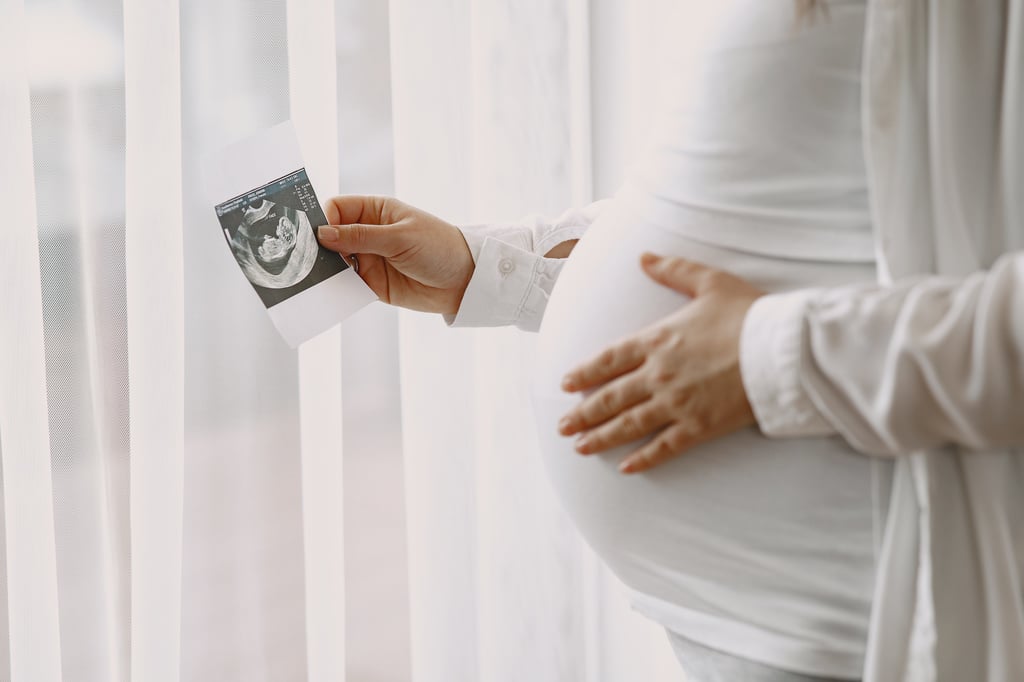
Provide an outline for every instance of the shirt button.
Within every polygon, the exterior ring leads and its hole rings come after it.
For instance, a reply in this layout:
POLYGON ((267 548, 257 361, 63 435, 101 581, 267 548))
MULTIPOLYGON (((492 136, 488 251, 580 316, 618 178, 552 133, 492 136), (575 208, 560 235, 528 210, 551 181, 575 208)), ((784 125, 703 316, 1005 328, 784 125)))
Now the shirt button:
POLYGON ((499 270, 503 275, 507 275, 514 271, 515 267, 514 263, 511 259, 507 258, 502 258, 499 263, 499 270))

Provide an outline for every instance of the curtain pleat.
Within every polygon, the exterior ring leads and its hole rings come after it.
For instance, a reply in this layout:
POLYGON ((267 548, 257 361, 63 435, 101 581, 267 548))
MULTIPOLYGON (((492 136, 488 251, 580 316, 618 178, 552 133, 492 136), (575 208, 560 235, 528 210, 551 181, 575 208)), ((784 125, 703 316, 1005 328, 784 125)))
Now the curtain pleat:
POLYGON ((28 82, 21 64, 27 41, 23 1, 5 0, 0 5, 0 129, 5 135, 5 150, 0 156, 0 199, 7 208, 3 229, 4 267, 0 269, 0 291, 6 292, 0 320, 0 453, 2 460, 6 554, 6 575, 10 678, 17 682, 55 682, 61 679, 62 666, 58 605, 56 557, 39 253, 28 82))
MULTIPOLYGON (((511 330, 452 331, 418 314, 403 313, 401 324, 403 423, 409 532, 414 682, 441 680, 628 682, 638 679, 665 682, 682 678, 661 629, 630 611, 623 589, 584 545, 552 493, 539 458, 526 384, 532 372, 533 337, 511 330)), ((625 10, 630 26, 606 32, 606 3, 597 3, 596 18, 587 0, 450 0, 427 3, 391 0, 392 62, 397 192, 400 197, 453 221, 501 221, 537 212, 551 214, 589 202, 595 173, 603 186, 622 177, 621 169, 601 166, 633 158, 630 143, 644 135, 623 116, 600 117, 598 129, 612 141, 592 139, 592 120, 602 102, 622 100, 642 86, 659 86, 643 76, 652 69, 653 49, 620 39, 625 30, 640 35, 642 7, 625 10), (596 25, 604 41, 594 42, 589 34, 596 25)))
MULTIPOLYGON (((360 93, 337 92, 338 0, 74 0, 30 6, 41 18, 33 35, 21 0, 0 0, 0 205, 5 206, 0 321, 0 469, 3 491, 0 618, 9 630, 0 651, 0 679, 22 681, 345 680, 345 612, 342 484, 342 389, 341 334, 334 329, 293 353, 282 344, 226 251, 201 180, 201 158, 215 148, 292 116, 321 200, 338 191, 339 108, 360 93), (28 76, 22 60, 29 41, 49 34, 83 41, 48 74, 28 76)), ((450 330, 436 317, 403 311, 399 327, 404 482, 408 535, 412 682, 666 682, 680 677, 660 630, 631 612, 622 589, 580 539, 545 481, 526 390, 533 363, 533 338, 512 330, 450 330)), ((611 190, 647 122, 652 46, 644 40, 660 11, 579 0, 389 0, 397 196, 455 222, 514 219, 531 212, 556 213, 611 190)))
MULTIPOLYGON (((446 329, 441 319, 402 311, 399 320, 403 447, 408 538, 411 665, 413 682, 468 682, 479 680, 477 610, 475 469, 476 463, 471 427, 476 416, 471 372, 474 354, 473 332, 446 329)), ((453 221, 467 221, 471 214, 468 190, 474 181, 468 132, 473 121, 468 85, 470 81, 469 11, 465 0, 426 3, 419 0, 390 0, 393 123, 396 196, 453 221)))
MULTIPOLYGON (((344 519, 343 514, 341 329, 335 328, 302 345, 299 350, 299 379, 306 612, 307 669, 310 682, 328 682, 345 679, 344 519)), ((302 145, 307 171, 322 202, 338 191, 338 122, 334 0, 287 0, 288 48, 291 117, 302 145)))
MULTIPOLYGON (((472 373, 477 414, 474 425, 476 467, 477 561, 477 597, 480 679, 507 682, 526 679, 550 682, 587 680, 586 636, 595 603, 585 598, 583 572, 589 559, 575 531, 551 491, 539 453, 527 389, 532 372, 535 337, 512 329, 477 331, 475 362, 464 369, 472 373)), ((589 184, 590 168, 572 161, 588 152, 589 105, 580 99, 586 90, 571 80, 573 67, 585 71, 579 51, 585 45, 570 39, 570 1, 558 0, 528 3, 498 0, 475 0, 468 4, 471 16, 472 77, 470 81, 474 183, 465 188, 471 198, 475 220, 514 219, 532 212, 553 215, 591 198, 577 194, 589 184)))
POLYGON ((131 654, 130 679, 151 682, 178 682, 180 676, 182 529, 184 451, 184 272, 182 226, 181 90, 179 8, 177 0, 135 0, 125 3, 126 219, 126 275, 130 397, 131 654))
POLYGON ((128 620, 128 515, 129 425, 124 242, 124 153, 123 24, 120 3, 109 3, 102 12, 86 0, 69 0, 63 3, 27 3, 26 28, 32 124, 33 165, 38 229, 55 542, 62 667, 65 679, 115 679, 127 676, 128 620))
MULTIPOLYGON (((401 322, 404 451, 406 468, 414 681, 453 680, 585 680, 587 676, 583 547, 548 489, 536 450, 524 380, 530 373, 532 340, 512 330, 454 331, 416 314, 404 313, 401 322)), ((587 89, 569 85, 569 70, 581 68, 568 36, 569 6, 559 1, 524 4, 487 0, 422 4, 393 0, 391 4, 396 186, 399 196, 454 221, 506 219, 537 211, 556 212, 585 198, 589 168, 570 162, 587 152, 573 147, 574 140, 588 143, 577 97, 587 89)))
MULTIPOLYGON (((411 666, 413 682, 468 682, 481 679, 478 672, 477 583, 475 456, 470 428, 475 411, 471 376, 463 370, 463 363, 472 363, 474 346, 472 332, 447 330, 436 318, 402 312, 399 323, 402 388, 402 427, 408 543, 411 666)), ((399 196, 405 196, 400 172, 395 175, 399 196)))
POLYGON ((222 147, 289 118, 288 54, 285 3, 280 0, 181 0, 182 114, 185 287, 185 435, 181 679, 188 682, 243 680, 254 682, 307 679, 298 356, 279 337, 251 285, 242 276, 225 242, 203 179, 203 159, 222 147))

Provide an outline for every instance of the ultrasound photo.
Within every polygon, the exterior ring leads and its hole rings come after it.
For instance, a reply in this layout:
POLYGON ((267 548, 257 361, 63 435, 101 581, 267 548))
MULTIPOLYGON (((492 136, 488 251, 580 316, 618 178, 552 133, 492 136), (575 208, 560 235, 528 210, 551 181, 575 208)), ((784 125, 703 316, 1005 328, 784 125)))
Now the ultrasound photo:
POLYGON ((265 306, 269 308, 347 269, 348 265, 338 254, 319 246, 314 229, 328 223, 304 168, 215 206, 216 212, 226 239, 238 264, 259 295, 265 306))

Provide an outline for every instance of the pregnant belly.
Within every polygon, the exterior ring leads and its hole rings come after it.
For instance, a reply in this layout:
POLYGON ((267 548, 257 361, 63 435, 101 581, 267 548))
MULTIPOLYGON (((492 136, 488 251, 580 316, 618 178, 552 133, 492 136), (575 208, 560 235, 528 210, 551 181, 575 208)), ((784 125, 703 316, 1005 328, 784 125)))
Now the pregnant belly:
POLYGON ((618 203, 593 225, 566 265, 548 307, 540 335, 533 396, 543 457, 555 490, 588 543, 633 593, 636 606, 677 632, 713 647, 781 667, 837 676, 858 674, 866 638, 873 574, 873 461, 852 452, 838 439, 766 440, 754 428, 707 444, 643 475, 622 476, 616 464, 639 443, 585 458, 573 452, 572 441, 556 435, 557 420, 580 398, 559 391, 558 382, 567 369, 613 342, 656 321, 687 303, 686 298, 651 282, 638 267, 638 256, 645 250, 686 257, 729 270, 770 291, 813 285, 828 285, 873 277, 871 267, 786 261, 713 248, 656 227, 637 224, 624 204, 618 203))

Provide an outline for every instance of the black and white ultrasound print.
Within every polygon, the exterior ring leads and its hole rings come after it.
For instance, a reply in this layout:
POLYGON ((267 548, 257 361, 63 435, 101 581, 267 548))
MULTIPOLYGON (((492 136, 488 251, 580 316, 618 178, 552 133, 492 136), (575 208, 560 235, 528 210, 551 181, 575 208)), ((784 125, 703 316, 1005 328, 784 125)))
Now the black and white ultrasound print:
POLYGON ((315 228, 328 223, 304 168, 289 174, 220 204, 215 207, 225 238, 239 266, 259 295, 265 306, 269 308, 347 269, 348 265, 338 254, 320 246, 315 235, 315 228))

